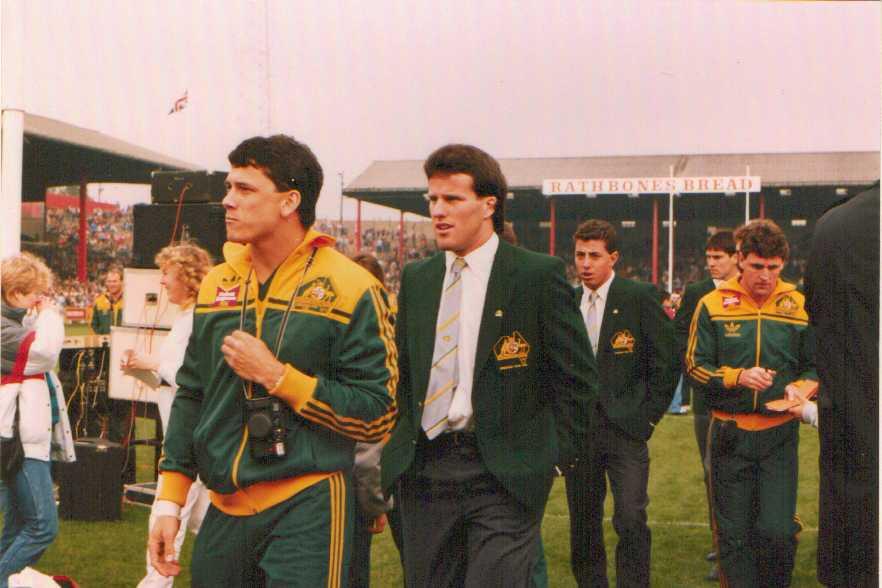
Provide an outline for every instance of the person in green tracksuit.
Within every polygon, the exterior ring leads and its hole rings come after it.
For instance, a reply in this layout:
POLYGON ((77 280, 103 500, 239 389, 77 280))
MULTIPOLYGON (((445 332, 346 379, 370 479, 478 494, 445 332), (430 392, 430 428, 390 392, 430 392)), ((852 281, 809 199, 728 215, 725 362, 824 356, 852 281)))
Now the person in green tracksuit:
POLYGON ((105 284, 106 292, 97 296, 92 306, 91 329, 96 334, 110 334, 111 327, 121 324, 123 301, 123 273, 121 268, 111 267, 105 275, 105 284))
POLYGON ((801 392, 817 380, 814 359, 814 342, 802 296, 793 285, 779 280, 779 275, 789 256, 789 245, 781 229, 771 220, 753 220, 740 231, 739 263, 742 275, 727 281, 701 299, 691 322, 686 353, 686 369, 690 378, 705 389, 712 416, 709 436, 710 488, 721 573, 721 585, 738 587, 789 586, 793 569, 798 526, 795 515, 798 469, 798 422, 792 414, 773 412, 765 403, 801 392))
POLYGON ((353 493, 350 481, 356 441, 379 442, 395 424, 394 392, 398 378, 392 314, 384 288, 371 274, 332 248, 334 239, 311 229, 322 182, 321 167, 309 147, 285 135, 247 139, 231 152, 225 206, 228 243, 223 250, 226 262, 214 268, 202 282, 195 307, 193 330, 183 364, 177 375, 178 388, 165 439, 157 522, 151 530, 149 545, 152 565, 164 575, 176 575, 180 568, 174 558, 173 539, 178 527, 177 512, 197 474, 208 489, 211 505, 198 535, 191 560, 193 586, 340 586, 347 578, 352 528, 353 493))
MULTIPOLYGON (((692 409, 694 420, 694 431, 704 474, 704 483, 707 491, 709 483, 706 456, 706 442, 710 416, 703 387, 690 385, 685 371, 685 355, 688 339, 689 327, 696 308, 700 299, 726 281, 738 276, 738 259, 733 231, 721 230, 713 234, 706 243, 705 256, 709 277, 686 286, 681 303, 675 317, 675 330, 678 349, 678 357, 682 365, 684 389, 691 389, 692 409)), ((707 557, 715 562, 705 579, 713 581, 718 580, 718 567, 716 563, 716 551, 712 550, 707 557)), ((712 516, 710 512, 711 506, 708 500, 709 521, 712 516)))

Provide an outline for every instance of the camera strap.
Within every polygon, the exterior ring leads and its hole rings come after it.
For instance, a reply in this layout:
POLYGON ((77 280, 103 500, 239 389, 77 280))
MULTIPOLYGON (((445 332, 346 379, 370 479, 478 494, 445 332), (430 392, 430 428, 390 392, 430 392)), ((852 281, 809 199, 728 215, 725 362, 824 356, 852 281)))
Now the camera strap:
MULTIPOLYGON (((317 252, 317 248, 313 247, 304 269, 299 279, 297 286, 292 292, 289 299, 275 343, 275 348, 273 355, 277 359, 295 300, 314 261, 317 252)), ((250 289, 250 285, 253 273, 253 268, 251 268, 246 278, 243 296, 240 311, 239 330, 245 331, 245 319, 247 303, 250 289)), ((253 395, 253 382, 242 380, 242 385, 243 393, 246 399, 250 399, 253 395)))

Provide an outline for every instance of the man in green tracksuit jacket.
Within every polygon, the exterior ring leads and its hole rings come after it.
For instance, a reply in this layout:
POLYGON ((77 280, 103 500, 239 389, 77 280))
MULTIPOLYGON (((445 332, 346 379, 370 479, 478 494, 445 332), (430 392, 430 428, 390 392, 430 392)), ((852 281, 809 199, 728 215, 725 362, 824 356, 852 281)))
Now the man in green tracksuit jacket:
POLYGON ((114 266, 109 269, 105 276, 105 282, 106 292, 97 296, 92 307, 91 328, 95 334, 110 334, 111 327, 120 325, 123 305, 123 272, 121 268, 114 266))
POLYGON ((798 469, 798 423, 790 413, 771 411, 765 403, 782 398, 789 392, 800 395, 817 381, 814 364, 814 345, 802 296, 793 285, 778 279, 790 251, 784 234, 772 220, 756 220, 742 228, 739 258, 741 276, 727 281, 701 299, 691 324, 686 352, 686 366, 689 378, 705 388, 712 413, 709 450, 711 495, 721 571, 721 584, 739 587, 789 586, 795 557, 795 512, 798 469))
POLYGON ((199 533, 192 557, 193 586, 338 586, 346 576, 352 521, 351 473, 355 441, 378 442, 391 430, 395 419, 394 391, 397 383, 396 351, 390 309, 384 289, 368 272, 333 249, 333 238, 310 229, 322 180, 321 167, 308 147, 284 135, 246 140, 231 153, 225 205, 228 240, 224 253, 226 261, 209 272, 200 287, 187 354, 177 377, 178 390, 165 440, 159 496, 162 515, 150 533, 152 565, 166 576, 180 571, 174 559, 173 538, 177 528, 176 507, 184 503, 189 486, 197 474, 208 488, 212 505, 199 533))

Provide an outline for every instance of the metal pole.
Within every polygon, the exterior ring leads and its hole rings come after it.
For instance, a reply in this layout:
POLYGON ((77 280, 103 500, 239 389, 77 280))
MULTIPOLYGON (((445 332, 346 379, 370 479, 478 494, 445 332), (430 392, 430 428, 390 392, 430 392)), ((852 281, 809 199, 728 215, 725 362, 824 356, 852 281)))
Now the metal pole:
POLYGON ((87 182, 85 177, 81 179, 79 190, 79 230, 78 235, 79 239, 77 255, 77 274, 79 282, 83 283, 87 282, 87 182))
MULTIPOLYGON (((667 286, 668 292, 673 292, 674 251, 674 192, 669 192, 669 221, 668 244, 668 279, 667 286)), ((670 176, 674 178, 674 167, 670 165, 670 176)))
POLYGON ((357 199, 356 219, 355 228, 355 237, 356 253, 360 253, 362 245, 361 217, 362 201, 359 199, 357 199))
POLYGON ((556 243, 556 208, 555 201, 552 197, 549 201, 550 207, 550 224, 549 247, 549 255, 555 255, 556 243))
POLYGON ((2 110, 2 170, 0 174, 2 181, 2 214, 4 221, 4 225, 2 233, 2 254, 4 258, 20 252, 22 201, 23 143, 24 123, 24 113, 20 110, 2 110))
POLYGON ((25 3, 20 1, 0 2, 2 30, 0 51, 3 55, 2 98, 2 155, 0 159, 0 180, 2 180, 2 195, 0 209, 3 220, 3 229, 0 233, 0 242, 2 242, 2 258, 16 254, 20 251, 23 156, 24 106, 25 3))
POLYGON ((340 200, 339 205, 339 221, 341 229, 343 225, 343 216, 344 196, 343 192, 344 186, 344 172, 340 171, 342 172, 338 172, 339 182, 339 196, 340 200))
POLYGON ((659 266, 659 202, 657 196, 652 196, 652 208, 653 212, 652 221, 652 283, 657 285, 659 282, 658 272, 659 266))
POLYGON ((404 212, 403 210, 400 211, 399 226, 399 247, 398 254, 399 268, 403 268, 405 253, 405 240, 404 231, 405 227, 404 220, 404 212))
MULTIPOLYGON (((745 192, 745 225, 750 221, 750 194, 749 190, 745 192)), ((750 169, 749 164, 746 168, 746 176, 750 177, 750 169)))
POLYGON ((764 219, 765 217, 765 201, 764 194, 760 191, 759 198, 759 218, 764 219))

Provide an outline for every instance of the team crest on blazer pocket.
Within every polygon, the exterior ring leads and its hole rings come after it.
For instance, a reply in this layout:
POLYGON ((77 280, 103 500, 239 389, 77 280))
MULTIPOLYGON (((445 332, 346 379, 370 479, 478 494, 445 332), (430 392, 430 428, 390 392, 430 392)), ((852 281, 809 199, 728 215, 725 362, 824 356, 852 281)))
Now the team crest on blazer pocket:
POLYGON ((530 350, 530 346, 526 340, 518 331, 514 331, 512 335, 501 337, 494 345, 493 350, 500 370, 506 370, 514 368, 522 368, 528 366, 527 362, 530 350))
POLYGON ((619 331, 614 334, 611 340, 611 347, 615 355, 633 353, 635 344, 635 339, 628 329, 619 331))

